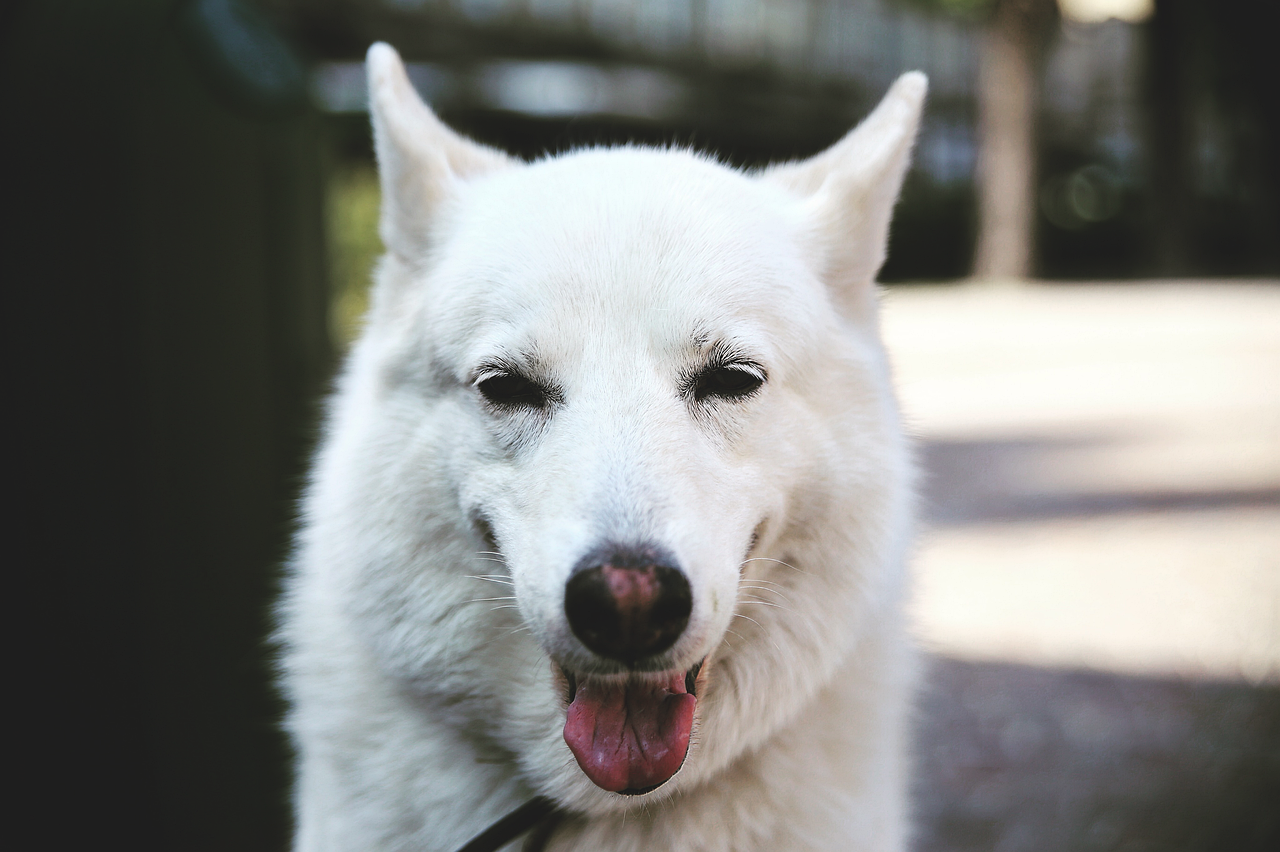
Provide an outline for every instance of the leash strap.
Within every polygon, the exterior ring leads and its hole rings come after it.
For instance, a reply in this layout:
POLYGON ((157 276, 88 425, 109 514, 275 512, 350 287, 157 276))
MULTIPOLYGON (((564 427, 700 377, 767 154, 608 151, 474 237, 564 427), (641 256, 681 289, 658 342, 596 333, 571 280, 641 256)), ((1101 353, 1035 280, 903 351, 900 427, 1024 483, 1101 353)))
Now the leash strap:
MULTIPOLYGON (((494 852, 548 818, 555 812, 555 803, 544 797, 536 797, 502 818, 461 847, 457 852, 494 852)), ((540 846, 545 844, 549 832, 539 832, 540 846)))

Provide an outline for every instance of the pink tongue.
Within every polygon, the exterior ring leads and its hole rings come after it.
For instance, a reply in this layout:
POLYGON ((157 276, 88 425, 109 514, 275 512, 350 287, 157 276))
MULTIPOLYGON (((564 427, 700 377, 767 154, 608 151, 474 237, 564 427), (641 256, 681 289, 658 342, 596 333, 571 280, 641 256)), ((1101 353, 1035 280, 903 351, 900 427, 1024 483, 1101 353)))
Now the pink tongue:
POLYGON ((612 792, 641 791, 662 784, 673 776, 683 763, 688 747, 696 699, 685 691, 683 674, 674 674, 663 683, 606 681, 587 677, 580 681, 567 713, 564 737, 582 770, 597 786, 612 792))

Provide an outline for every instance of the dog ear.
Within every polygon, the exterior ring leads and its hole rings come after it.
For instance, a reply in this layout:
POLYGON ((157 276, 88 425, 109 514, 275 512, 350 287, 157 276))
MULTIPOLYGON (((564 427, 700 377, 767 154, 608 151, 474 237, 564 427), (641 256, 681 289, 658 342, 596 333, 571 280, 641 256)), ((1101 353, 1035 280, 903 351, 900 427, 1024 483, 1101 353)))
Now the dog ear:
POLYGON ((901 75, 874 111, 858 126, 830 148, 805 161, 778 165, 763 172, 762 178, 780 185, 805 199, 804 219, 812 238, 820 273, 840 303, 861 313, 869 294, 874 292, 871 283, 886 258, 889 223, 909 162, 927 89, 927 77, 918 71, 901 75))
POLYGON ((511 166, 514 162, 502 153, 459 136, 440 121, 418 96, 395 49, 384 43, 374 43, 367 54, 370 111, 382 193, 380 233, 387 250, 405 259, 414 259, 428 246, 433 218, 441 201, 453 193, 460 181, 511 166))

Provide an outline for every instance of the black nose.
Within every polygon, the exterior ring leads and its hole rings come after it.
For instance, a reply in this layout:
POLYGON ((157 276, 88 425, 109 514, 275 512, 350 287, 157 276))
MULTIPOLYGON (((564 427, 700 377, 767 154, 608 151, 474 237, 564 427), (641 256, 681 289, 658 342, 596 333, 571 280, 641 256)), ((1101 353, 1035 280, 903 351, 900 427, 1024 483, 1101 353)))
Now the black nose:
POLYGON ((687 625, 692 607, 690 587, 682 572, 673 566, 673 560, 654 548, 630 548, 616 547, 593 553, 581 560, 566 585, 565 610, 571 630, 587 648, 604 657, 628 663, 663 652, 674 644, 687 625))

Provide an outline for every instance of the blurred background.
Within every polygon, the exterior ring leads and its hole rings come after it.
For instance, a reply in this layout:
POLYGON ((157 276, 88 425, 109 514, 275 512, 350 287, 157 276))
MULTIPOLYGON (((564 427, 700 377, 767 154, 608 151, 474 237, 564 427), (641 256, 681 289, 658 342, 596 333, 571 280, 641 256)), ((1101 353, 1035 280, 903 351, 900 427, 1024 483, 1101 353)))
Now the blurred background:
POLYGON ((1269 850, 1280 848, 1280 286, 1280 127, 1265 4, 1228 0, 41 0, 0 9, 5 125, 10 365, 21 404, 13 465, 22 571, 47 624, 25 638, 51 658, 28 671, 37 757, 27 771, 32 790, 67 803, 68 819, 39 822, 46 844, 120 836, 141 849, 285 849, 288 830, 288 758, 270 680, 270 609, 325 386, 360 323, 371 266, 381 249, 362 57, 372 40, 388 40, 404 54, 416 87, 449 124, 481 141, 533 158, 587 144, 676 142, 746 167, 815 153, 864 116, 898 73, 922 68, 932 83, 926 119, 894 225, 886 269, 885 330, 926 475, 926 526, 918 557, 914 614, 932 666, 918 715, 917 850, 1269 850))

